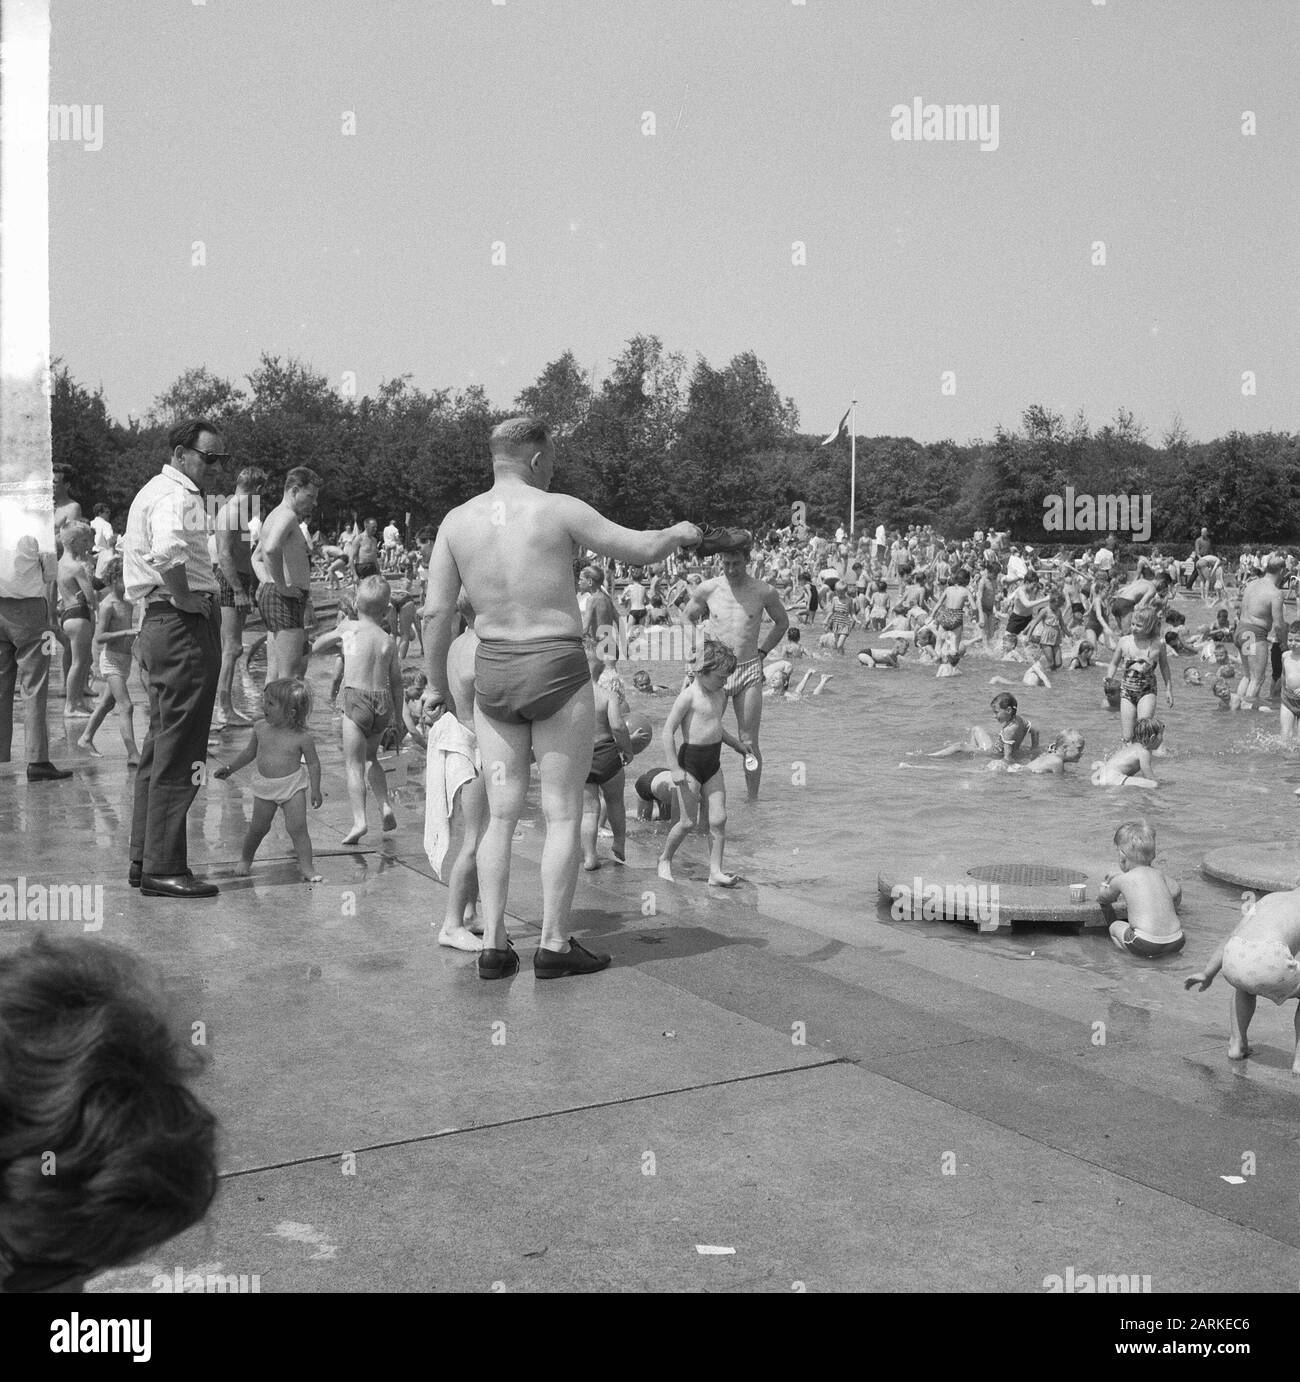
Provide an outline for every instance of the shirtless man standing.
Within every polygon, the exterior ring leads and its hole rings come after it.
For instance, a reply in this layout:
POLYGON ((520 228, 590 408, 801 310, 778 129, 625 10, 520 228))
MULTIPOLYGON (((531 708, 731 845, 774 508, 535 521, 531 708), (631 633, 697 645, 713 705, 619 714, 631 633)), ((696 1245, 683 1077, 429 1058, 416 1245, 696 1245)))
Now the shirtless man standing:
POLYGON ((235 491, 217 511, 215 536, 216 552, 215 574, 218 586, 222 628, 222 660, 218 683, 217 708, 211 725, 215 729, 248 727, 252 722, 235 712, 232 698, 234 673, 239 658, 243 652, 243 633, 246 619, 253 606, 252 595, 254 580, 251 542, 248 525, 260 491, 269 478, 259 467, 245 467, 238 476, 235 491))
POLYGON ((1268 559, 1265 574, 1251 581, 1245 588, 1235 639, 1242 658, 1243 675, 1237 691, 1243 702, 1253 702, 1260 692, 1265 673, 1269 666, 1272 643, 1282 642, 1286 636, 1286 625, 1281 587, 1284 581, 1286 563, 1282 557, 1274 555, 1268 559))
POLYGON ((368 576, 381 574, 379 565, 380 549, 377 537, 377 520, 371 518, 366 520, 363 528, 350 544, 349 558, 357 585, 368 576))
POLYGON ((82 518, 81 504, 70 496, 67 486, 67 471, 62 468, 56 468, 53 472, 54 500, 54 531, 57 538, 62 528, 68 523, 82 518))
POLYGON ((304 653, 306 608, 310 592, 310 553, 300 523, 314 511, 322 481, 317 474, 306 467, 295 467, 286 476, 282 501, 267 517, 260 530, 258 544, 252 556, 253 569, 261 583, 256 599, 268 633, 266 681, 301 677, 305 676, 306 660, 304 653))
POLYGON ((757 801, 762 769, 759 730, 762 712, 763 660, 771 650, 784 641, 790 619, 777 589, 749 575, 747 568, 751 550, 748 546, 720 554, 723 575, 706 581, 697 587, 685 610, 686 619, 693 625, 708 617, 712 637, 732 649, 738 664, 723 687, 731 699, 738 726, 738 738, 751 740, 756 767, 745 769, 748 801, 757 801), (759 645, 759 632, 765 612, 775 624, 764 646, 759 645))
POLYGON ((565 936, 579 870, 583 787, 592 763, 594 701, 573 579, 575 550, 582 547, 640 566, 659 560, 678 547, 699 544, 701 532, 688 522, 654 532, 638 532, 615 525, 576 497, 547 493, 554 471, 554 447, 544 422, 523 416, 502 422, 492 432, 493 487, 446 514, 430 558, 424 615, 427 686, 423 699, 425 710, 451 708, 446 656, 455 631, 457 599, 461 585, 476 612, 475 727, 487 787, 490 821, 477 852, 485 934, 477 968, 482 979, 497 979, 516 973, 519 962, 506 934, 505 913, 513 837, 529 784, 530 753, 539 765, 546 832, 541 862, 543 899, 542 932, 534 966, 538 979, 592 973, 607 966, 610 956, 592 953, 565 936))
POLYGON ((604 586, 605 575, 603 570, 594 564, 582 567, 578 581, 579 601, 582 623, 582 638, 588 651, 595 651, 602 657, 617 658, 621 645, 619 615, 614 602, 604 586))

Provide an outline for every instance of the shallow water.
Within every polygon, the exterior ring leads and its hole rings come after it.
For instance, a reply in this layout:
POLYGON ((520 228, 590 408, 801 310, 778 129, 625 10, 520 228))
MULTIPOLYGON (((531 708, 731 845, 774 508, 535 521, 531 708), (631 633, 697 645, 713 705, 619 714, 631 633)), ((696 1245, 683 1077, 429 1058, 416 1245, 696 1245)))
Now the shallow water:
MULTIPOLYGON (((855 661, 858 649, 877 640, 855 631, 844 655, 805 659, 805 665, 835 674, 824 694, 793 703, 765 698, 761 737, 765 761, 762 800, 749 807, 739 755, 723 750, 729 812, 726 866, 741 873, 766 915, 816 927, 820 918, 876 920, 973 953, 1028 959, 1032 953, 1105 975, 1184 975, 1198 968, 1235 923, 1242 902, 1239 890, 1205 879, 1198 868, 1205 852, 1226 844, 1291 838, 1300 834, 1300 755, 1281 748, 1276 708, 1268 714, 1223 712, 1208 687, 1186 686, 1181 673, 1197 659, 1171 659, 1176 707, 1156 709, 1166 724, 1166 756, 1157 759, 1157 791, 1092 787, 1089 769, 1119 742, 1119 715, 1104 708, 1101 668, 1053 674, 1053 689, 989 686, 993 674, 1018 680, 1024 667, 969 653, 958 677, 940 679, 908 654, 897 671, 864 669, 855 661), (899 859, 931 858, 939 875, 960 879, 971 865, 990 862, 1066 863, 1084 867, 1095 879, 1118 866, 1112 836, 1122 820, 1145 817, 1157 829, 1157 865, 1183 882, 1186 949, 1161 962, 1138 961, 1116 950, 1104 931, 1080 933, 1037 925, 984 934, 946 922, 894 922, 877 895, 877 873, 899 859), (967 756, 931 761, 927 753, 964 736, 976 722, 995 732, 989 699, 1009 689, 1046 743, 1062 727, 1078 728, 1087 740, 1083 759, 1061 778, 986 772, 985 760, 967 756)), ((88 776, 81 801, 35 793, 19 799, 19 829, 73 828, 100 849, 115 849, 129 823, 119 782, 110 791, 88 776)), ((631 780, 659 759, 658 731, 672 702, 672 692, 647 697, 631 688, 632 673, 644 667, 659 684, 680 685, 681 663, 626 661, 620 667, 633 708, 649 714, 657 734, 628 774, 629 833, 645 841, 632 857, 652 858, 666 826, 637 822, 631 780)), ((210 857, 234 859, 243 840, 246 807, 235 793, 202 793, 190 827, 205 836, 210 857)), ((341 730, 327 706, 334 657, 313 658, 310 675, 317 702, 312 724, 326 769, 337 771, 341 730)), ((676 857, 679 879, 702 880, 707 864, 707 839, 692 835, 676 857)), ((406 754, 412 780, 399 794, 399 818, 422 812, 422 769, 417 755, 406 754)), ((97 736, 107 758, 121 756, 111 721, 97 736)), ((530 832, 541 825, 534 783, 523 825, 530 832)), ((1147 999, 1166 992, 1164 982, 1139 988, 1147 999)), ((1183 601, 1194 627, 1200 609, 1183 601)), ((700 908, 712 904, 701 886, 700 908)))
MULTIPOLYGON (((1242 903, 1240 891, 1202 877, 1198 866, 1206 851, 1229 843, 1289 838, 1298 832, 1300 757, 1281 747, 1277 712, 1223 712, 1208 687, 1185 686, 1182 668, 1206 666, 1188 657, 1171 660, 1176 705, 1170 712, 1161 697, 1156 715, 1166 723, 1166 756, 1156 758, 1158 790, 1093 787, 1089 769, 1119 743, 1119 716, 1105 707, 1101 690, 1104 666, 1053 674, 1053 688, 991 687, 991 675, 1019 679, 1024 667, 969 653, 958 677, 942 679, 907 655, 898 671, 863 669, 854 654, 872 638, 855 632, 845 657, 823 656, 810 665, 836 675, 823 694, 795 703, 765 699, 761 739, 765 762, 762 800, 748 807, 739 757, 724 751, 729 811, 727 862, 757 888, 759 905, 776 900, 804 915, 857 913, 958 946, 989 948, 1011 957, 1035 953, 1113 975, 1151 965, 1118 952, 1104 931, 1081 933, 1038 925, 984 935, 951 923, 893 922, 877 897, 877 872, 894 859, 932 857, 944 876, 959 876, 978 862, 1085 863, 1097 877, 1118 867, 1112 836, 1121 821, 1145 817, 1157 830, 1157 865, 1182 882, 1186 949, 1156 968, 1192 973, 1234 925, 1242 903), (1078 728, 1087 740, 1083 760, 1060 777, 989 773, 984 760, 965 755, 932 761, 927 753, 962 737, 977 723, 997 733, 988 700, 1008 689, 1047 743, 1060 728, 1078 728)), ((648 697, 629 690, 630 702, 660 726, 672 696, 648 697)), ((678 858, 693 877, 704 858, 705 841, 690 838, 678 858)), ((629 684, 633 670, 646 665, 663 683, 675 680, 665 664, 627 663, 619 669, 629 684)))

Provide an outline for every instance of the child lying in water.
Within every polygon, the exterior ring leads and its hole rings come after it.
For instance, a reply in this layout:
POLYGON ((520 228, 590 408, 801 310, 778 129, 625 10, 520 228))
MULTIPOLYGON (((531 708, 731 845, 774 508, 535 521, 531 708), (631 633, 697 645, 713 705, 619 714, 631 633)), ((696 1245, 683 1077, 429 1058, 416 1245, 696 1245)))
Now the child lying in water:
POLYGON ((990 703, 999 727, 999 734, 996 740, 981 726, 973 726, 967 739, 947 746, 928 755, 933 757, 948 756, 965 752, 983 754, 1009 763, 1015 761, 1023 747, 1027 746, 1031 756, 1038 748, 1038 734, 1029 721, 1020 715, 1016 698, 1005 692, 994 697, 990 703))
POLYGON ((1144 822, 1125 822, 1116 831, 1114 841, 1119 853, 1121 873, 1107 873, 1097 900, 1106 905, 1122 897, 1126 903, 1127 919, 1113 921, 1109 929, 1112 940, 1120 949, 1144 958, 1157 958, 1176 953, 1184 947, 1185 939, 1176 911, 1181 896, 1181 886, 1152 865, 1155 855, 1155 831, 1144 822))
POLYGON ((1045 751, 1034 758, 1027 764, 1009 764, 995 759, 988 764, 989 771, 1002 770, 1011 773, 1024 771, 1035 774, 1063 774, 1066 764, 1080 761, 1085 745, 1085 738, 1077 731, 1069 729, 1062 731, 1047 747, 1045 751))
POLYGON ((906 653, 906 644, 900 644, 893 651, 877 648, 868 648, 858 653, 857 660, 864 666, 876 668, 884 667, 894 669, 898 669, 900 657, 906 653))
MULTIPOLYGON (((1270 998, 1277 1006, 1300 996, 1300 965, 1295 957, 1300 945, 1300 889, 1274 893, 1255 901, 1251 896, 1241 921, 1226 942, 1215 953, 1204 970, 1185 979, 1185 989, 1206 990, 1220 971, 1234 990, 1230 1012, 1229 1060, 1245 1060, 1251 1053, 1247 1038, 1258 995, 1270 998)), ((1297 1039, 1291 1073, 1300 1075, 1300 1011, 1298 1007, 1295 1025, 1297 1039)))
POLYGON ((1092 783, 1099 786, 1137 786, 1151 788, 1157 787, 1151 756, 1160 746, 1165 728, 1162 722, 1148 718, 1137 721, 1133 741, 1122 745, 1103 762, 1095 762, 1092 771, 1092 783))

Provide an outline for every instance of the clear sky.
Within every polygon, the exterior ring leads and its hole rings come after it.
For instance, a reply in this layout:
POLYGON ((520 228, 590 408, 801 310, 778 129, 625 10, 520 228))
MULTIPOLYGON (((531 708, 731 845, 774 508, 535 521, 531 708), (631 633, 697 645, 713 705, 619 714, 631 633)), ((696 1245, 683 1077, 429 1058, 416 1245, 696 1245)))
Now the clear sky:
POLYGON ((51 102, 103 107, 102 148, 51 144, 51 314, 53 351, 121 417, 140 413, 187 366, 242 378, 263 350, 302 358, 336 382, 353 370, 361 393, 405 371, 423 388, 479 385, 502 408, 565 348, 603 373, 628 336, 642 332, 716 364, 753 349, 810 431, 831 430, 856 392, 859 433, 983 438, 1036 402, 1100 425, 1125 405, 1158 437, 1177 412, 1194 440, 1244 430, 1296 430, 1300 355, 1300 120, 1295 85, 1300 7, 1289 0, 635 0, 53 0, 51 102), (891 108, 914 102, 997 106, 998 144, 893 139, 891 108), (1256 373, 1257 395, 1242 397, 1244 370, 1256 373), (207 264, 192 267, 192 241, 203 241, 207 264), (943 371, 955 372, 956 395, 941 394, 943 371), (1242 112, 1254 112, 1258 133, 1242 135, 1242 112), (1093 242, 1105 241, 1106 265, 1093 266, 1093 242))

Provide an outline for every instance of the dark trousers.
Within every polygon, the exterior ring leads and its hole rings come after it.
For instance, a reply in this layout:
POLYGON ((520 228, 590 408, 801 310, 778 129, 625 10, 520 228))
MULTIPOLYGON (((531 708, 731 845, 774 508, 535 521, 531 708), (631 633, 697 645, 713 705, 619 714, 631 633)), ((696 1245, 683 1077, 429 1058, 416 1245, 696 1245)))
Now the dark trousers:
POLYGON ((48 689, 49 657, 47 638, 49 624, 47 601, 43 598, 0 598, 0 762, 10 762, 15 686, 21 689, 26 735, 25 747, 28 763, 47 761, 49 756, 46 710, 48 689))
POLYGON ((149 692, 149 730, 142 746, 136 781, 129 854, 131 862, 141 862, 143 873, 168 877, 187 873, 187 814, 204 776, 208 740, 221 662, 219 606, 213 595, 206 614, 186 614, 167 605, 148 606, 136 646, 149 692))

